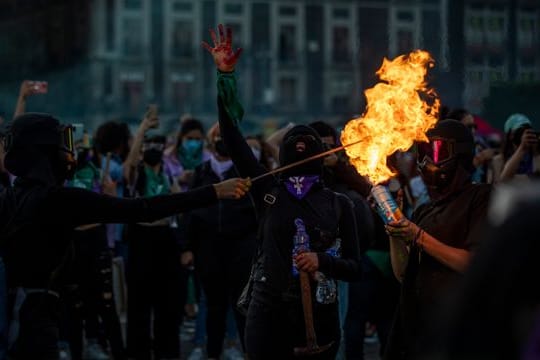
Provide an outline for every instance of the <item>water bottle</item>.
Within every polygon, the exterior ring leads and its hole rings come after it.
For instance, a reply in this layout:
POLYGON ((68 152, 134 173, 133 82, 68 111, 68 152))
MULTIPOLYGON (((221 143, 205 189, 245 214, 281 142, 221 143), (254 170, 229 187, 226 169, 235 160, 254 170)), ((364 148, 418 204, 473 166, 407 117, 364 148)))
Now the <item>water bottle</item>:
MULTIPOLYGON (((309 236, 306 231, 305 226, 302 219, 298 218, 294 221, 296 228, 296 232, 294 236, 294 244, 292 253, 293 259, 299 254, 305 252, 309 252, 310 248, 309 247, 309 236)), ((299 272, 295 261, 293 260, 292 273, 296 278, 299 274, 299 272)))
MULTIPOLYGON (((316 299, 318 303, 324 304, 328 304, 336 302, 337 292, 337 287, 336 282, 332 279, 328 278, 321 272, 316 272, 316 279, 318 282, 316 292, 316 299)), ((341 253, 341 246, 340 239, 336 239, 334 245, 326 250, 326 254, 327 254, 333 257, 340 257, 341 253)))
POLYGON ((337 289, 336 282, 332 279, 328 278, 321 272, 316 272, 316 279, 318 283, 316 290, 316 299, 318 303, 323 304, 330 304, 335 302, 337 297, 337 289))

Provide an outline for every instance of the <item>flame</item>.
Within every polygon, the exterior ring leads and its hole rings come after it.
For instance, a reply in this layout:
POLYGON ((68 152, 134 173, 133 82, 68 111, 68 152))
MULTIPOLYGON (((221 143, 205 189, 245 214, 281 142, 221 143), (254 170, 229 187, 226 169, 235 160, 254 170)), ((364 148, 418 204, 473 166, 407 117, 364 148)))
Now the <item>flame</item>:
POLYGON ((351 162, 360 174, 366 176, 374 184, 380 184, 395 175, 386 165, 387 157, 399 150, 406 151, 413 145, 414 141, 427 141, 426 132, 436 124, 440 102, 434 89, 428 87, 425 81, 427 69, 434 66, 434 61, 427 51, 417 50, 407 55, 402 55, 391 61, 385 58, 382 65, 377 74, 382 81, 365 91, 367 102, 366 112, 359 118, 348 121, 341 135, 342 144, 349 144, 360 141, 358 145, 349 146, 346 150, 351 162))

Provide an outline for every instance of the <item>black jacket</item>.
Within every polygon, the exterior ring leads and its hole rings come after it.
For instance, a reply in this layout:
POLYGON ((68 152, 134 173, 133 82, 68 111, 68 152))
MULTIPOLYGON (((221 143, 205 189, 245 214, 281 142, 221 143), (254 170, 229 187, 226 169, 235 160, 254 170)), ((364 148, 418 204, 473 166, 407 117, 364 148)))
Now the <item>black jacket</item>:
POLYGON ((32 181, 18 178, 13 188, 4 190, 0 195, 0 244, 6 265, 9 287, 19 286, 31 288, 52 288, 51 280, 55 271, 62 263, 70 242, 73 229, 81 225, 95 223, 118 223, 152 221, 197 207, 210 205, 216 201, 215 190, 209 186, 190 192, 172 195, 138 199, 122 199, 98 194, 81 189, 47 185, 36 180, 32 181))
MULTIPOLYGON (((316 249, 319 260, 319 270, 331 278, 345 280, 357 280, 361 273, 358 234, 354 211, 350 200, 321 186, 314 186, 303 200, 299 200, 290 195, 276 178, 270 176, 254 183, 251 192, 261 218, 259 231, 261 254, 253 289, 253 300, 270 304, 280 301, 283 294, 289 294, 292 285, 298 289, 298 280, 293 279, 291 284, 293 239, 296 231, 294 223, 295 218, 303 218, 307 231, 313 244, 319 243, 320 247, 316 249), (341 238, 341 258, 335 258, 323 252, 330 242, 322 240, 324 234, 341 238), (271 194, 276 194, 276 202, 268 207, 267 202, 271 194)), ((232 160, 241 176, 254 178, 266 171, 253 155, 240 132, 229 117, 220 98, 218 97, 220 131, 232 160)), ((299 290, 296 294, 299 300, 299 290)))

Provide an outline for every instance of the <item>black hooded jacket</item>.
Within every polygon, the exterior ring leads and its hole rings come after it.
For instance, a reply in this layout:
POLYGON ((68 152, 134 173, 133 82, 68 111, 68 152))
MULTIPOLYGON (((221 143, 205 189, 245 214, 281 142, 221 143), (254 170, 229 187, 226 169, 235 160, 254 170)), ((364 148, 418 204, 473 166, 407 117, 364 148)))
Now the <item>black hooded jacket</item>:
MULTIPOLYGON (((299 301, 300 295, 297 279, 292 278, 292 261, 293 239, 296 232, 294 220, 299 217, 304 221, 310 240, 312 251, 318 252, 319 270, 331 278, 350 281, 359 279, 361 272, 359 260, 358 234, 353 206, 348 198, 330 191, 319 184, 315 185, 301 201, 288 193, 277 177, 269 176, 253 183, 251 192, 259 213, 259 242, 260 254, 258 258, 253 291, 253 301, 270 306, 284 299, 284 296, 292 296, 299 301), (324 252, 338 236, 341 240, 341 257, 337 258, 329 255, 324 252)), ((253 178, 266 172, 253 155, 242 135, 225 110, 222 100, 218 97, 220 131, 225 142, 229 153, 240 175, 253 178)))

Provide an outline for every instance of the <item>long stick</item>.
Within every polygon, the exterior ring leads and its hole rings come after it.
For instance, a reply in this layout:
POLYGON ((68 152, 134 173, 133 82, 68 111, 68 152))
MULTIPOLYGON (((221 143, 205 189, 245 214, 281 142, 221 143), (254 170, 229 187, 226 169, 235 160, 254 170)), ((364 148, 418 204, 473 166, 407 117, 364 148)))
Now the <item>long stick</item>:
POLYGON ((317 154, 308 158, 292 163, 288 165, 277 168, 266 173, 260 175, 256 177, 251 180, 253 182, 274 174, 282 172, 289 169, 303 164, 320 158, 325 157, 334 153, 341 151, 346 148, 358 144, 362 141, 357 141, 355 142, 331 149, 322 153, 317 154))

